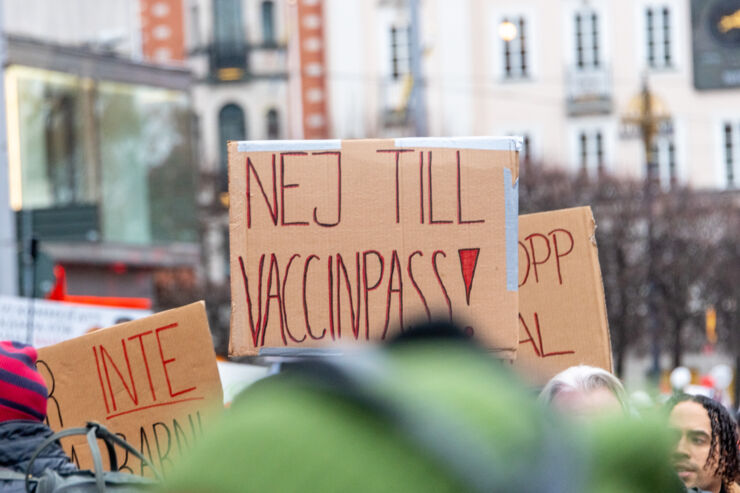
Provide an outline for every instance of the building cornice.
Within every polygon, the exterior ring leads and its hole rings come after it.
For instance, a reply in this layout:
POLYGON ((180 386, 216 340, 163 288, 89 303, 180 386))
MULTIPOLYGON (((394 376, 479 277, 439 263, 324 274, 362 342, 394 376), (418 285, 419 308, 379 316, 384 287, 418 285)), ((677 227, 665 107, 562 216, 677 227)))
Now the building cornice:
POLYGON ((7 65, 19 65, 61 72, 85 78, 132 84, 152 86, 175 90, 188 91, 192 83, 192 76, 190 70, 186 68, 164 66, 131 60, 111 53, 98 51, 85 47, 56 44, 16 35, 7 35, 7 65))

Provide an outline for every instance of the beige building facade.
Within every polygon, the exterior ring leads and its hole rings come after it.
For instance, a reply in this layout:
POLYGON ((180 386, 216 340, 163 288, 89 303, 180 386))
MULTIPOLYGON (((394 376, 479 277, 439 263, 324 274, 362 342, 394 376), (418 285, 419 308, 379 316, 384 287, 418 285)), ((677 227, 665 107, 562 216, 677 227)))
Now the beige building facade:
POLYGON ((257 140, 286 138, 288 133, 288 109, 289 95, 288 72, 288 5, 286 1, 256 0, 183 0, 187 62, 194 79, 192 90, 195 111, 198 121, 200 168, 200 191, 199 200, 205 215, 202 219, 206 276, 211 283, 219 285, 227 282, 229 273, 228 258, 228 180, 226 144, 227 140, 257 140))
MULTIPOLYGON (((621 124, 622 116, 630 111, 646 77, 650 88, 670 117, 658 140, 659 175, 665 188, 674 182, 710 189, 736 188, 740 169, 740 84, 715 90, 696 90, 694 80, 693 37, 703 35, 692 22, 692 2, 677 0, 455 0, 420 0, 423 78, 430 135, 457 135, 524 134, 527 158, 547 165, 595 173, 600 169, 621 175, 644 178, 645 160, 641 142, 633 130, 621 124), (502 40, 504 22, 513 25, 516 34, 510 42, 502 40)), ((398 117, 408 91, 408 2, 388 0, 326 0, 328 79, 333 136, 340 137, 386 136, 413 133, 410 122, 398 117)))
MULTIPOLYGON (((674 183, 715 190, 735 189, 740 179, 740 70, 726 73, 725 88, 697 90, 694 73, 696 39, 709 32, 707 11, 692 20, 692 6, 723 3, 711 0, 418 0, 421 77, 412 77, 410 0, 181 0, 185 62, 192 75, 191 94, 196 121, 199 171, 199 204, 207 204, 204 236, 207 277, 217 284, 228 278, 228 243, 226 140, 304 138, 322 134, 331 138, 405 137, 416 133, 411 102, 413 87, 422 87, 427 134, 435 136, 520 134, 526 138, 522 158, 541 165, 596 175, 600 171, 642 179, 646 171, 644 152, 637 132, 621 124, 623 115, 633 109, 645 77, 670 118, 657 141, 658 173, 664 188, 674 183), (303 108, 307 101, 324 112, 303 108), (323 57, 307 58, 323 50, 323 57), (319 85, 306 84, 312 77, 319 85)), ((57 43, 88 46, 138 60, 146 57, 143 45, 142 4, 151 17, 170 10, 172 1, 136 0, 79 0, 51 4, 45 0, 2 3, 9 33, 50 40, 57 43)), ((164 32, 155 25, 147 35, 160 36, 164 32)), ((154 59, 155 63, 184 63, 154 59)))

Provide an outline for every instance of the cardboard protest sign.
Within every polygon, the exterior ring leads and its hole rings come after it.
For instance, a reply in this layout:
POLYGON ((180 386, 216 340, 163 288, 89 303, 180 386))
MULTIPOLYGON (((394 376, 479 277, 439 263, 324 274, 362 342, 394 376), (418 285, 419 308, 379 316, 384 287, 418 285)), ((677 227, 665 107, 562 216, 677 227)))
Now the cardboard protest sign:
MULTIPOLYGON (((123 437, 161 470, 166 472, 175 457, 201 435, 208 412, 222 404, 222 394, 217 365, 203 302, 193 304, 101 330, 39 350, 37 368, 46 380, 49 391, 48 424, 55 430, 85 425, 89 421, 97 421, 123 437)), ((92 461, 84 436, 63 440, 64 449, 84 468, 92 468, 92 461)), ((142 474, 152 474, 140 461, 119 451, 119 466, 121 470, 142 474)))
POLYGON ((519 349, 513 365, 535 384, 542 385, 558 372, 570 366, 584 364, 600 367, 608 371, 612 369, 611 349, 604 294, 595 236, 595 224, 590 207, 576 208, 519 216, 519 328, 520 334, 519 349))
POLYGON ((518 140, 513 138, 409 138, 390 140, 229 142, 229 174, 232 310, 230 353, 237 355, 252 355, 267 347, 316 347, 339 341, 383 340, 396 331, 427 317, 441 316, 460 320, 489 349, 512 358, 517 346, 517 316, 518 140))

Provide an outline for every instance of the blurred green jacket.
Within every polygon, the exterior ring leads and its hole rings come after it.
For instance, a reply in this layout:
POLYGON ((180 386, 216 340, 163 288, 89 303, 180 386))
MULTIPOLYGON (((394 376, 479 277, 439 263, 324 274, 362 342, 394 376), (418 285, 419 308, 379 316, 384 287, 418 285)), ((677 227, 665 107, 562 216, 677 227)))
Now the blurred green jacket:
POLYGON ((242 393, 219 423, 207 430, 202 440, 173 467, 162 490, 169 492, 386 492, 455 492, 642 493, 685 492, 670 466, 670 441, 662 425, 630 421, 609 422, 578 429, 559 420, 537 404, 532 393, 488 354, 465 342, 422 342, 347 354, 343 357, 297 364, 279 375, 262 380, 242 393))

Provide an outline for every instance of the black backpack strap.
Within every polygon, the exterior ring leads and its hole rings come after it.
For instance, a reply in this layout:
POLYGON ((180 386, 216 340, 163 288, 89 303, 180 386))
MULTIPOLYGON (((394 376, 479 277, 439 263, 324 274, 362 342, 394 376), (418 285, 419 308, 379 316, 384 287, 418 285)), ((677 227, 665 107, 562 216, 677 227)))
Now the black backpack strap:
MULTIPOLYGON (((88 430, 86 436, 87 440, 92 456, 94 467, 94 472, 98 493, 105 493, 105 481, 103 475, 103 469, 102 460, 99 447, 97 441, 96 433, 97 429, 96 427, 88 425, 88 430)), ((113 456, 115 456, 115 451, 113 456)))
POLYGON ((69 428, 53 434, 42 442, 37 448, 29 461, 25 474, 26 488, 27 493, 31 493, 30 482, 32 466, 41 453, 53 443, 63 438, 74 436, 85 435, 92 455, 95 470, 94 471, 99 491, 105 492, 102 459, 99 447, 97 443, 97 438, 102 439, 106 445, 109 457, 111 471, 118 471, 118 466, 115 445, 120 446, 139 459, 152 470, 156 478, 161 481, 161 475, 149 460, 127 442, 111 432, 104 426, 96 422, 88 422, 85 427, 69 428))
POLYGON ((124 440, 119 436, 113 433, 101 424, 94 422, 89 422, 88 427, 92 426, 96 427, 96 436, 104 440, 106 444, 112 446, 116 444, 143 462, 146 466, 150 468, 157 479, 161 481, 162 478, 159 472, 147 458, 140 452, 134 448, 131 444, 124 440))
POLYGON ((79 435, 85 435, 87 432, 87 428, 71 428, 55 433, 47 438, 38 446, 29 460, 25 475, 25 488, 27 493, 31 493, 30 479, 32 476, 31 471, 36 459, 53 443, 65 437, 79 435))

